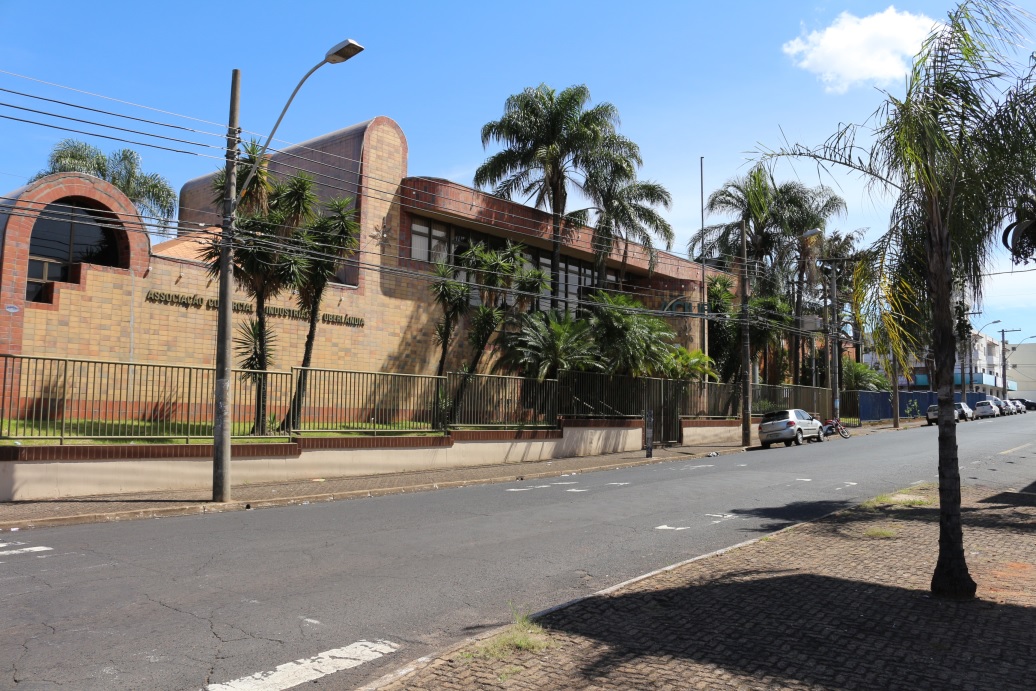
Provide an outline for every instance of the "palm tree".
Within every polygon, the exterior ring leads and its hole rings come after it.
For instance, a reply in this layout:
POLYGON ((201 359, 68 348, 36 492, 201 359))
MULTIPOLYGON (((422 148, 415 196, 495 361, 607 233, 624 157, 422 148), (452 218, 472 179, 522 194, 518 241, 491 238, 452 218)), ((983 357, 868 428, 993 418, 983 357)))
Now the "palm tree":
POLYGON ((732 266, 731 257, 740 257, 741 225, 745 224, 750 269, 754 267, 753 292, 773 295, 784 281, 781 271, 781 258, 786 256, 789 245, 793 243, 785 229, 794 212, 806 205, 811 192, 798 182, 776 183, 765 167, 758 165, 743 177, 733 178, 709 196, 706 206, 708 212, 734 216, 734 221, 708 226, 694 234, 688 244, 688 251, 691 255, 697 247, 708 247, 710 253, 718 254, 721 264, 727 268, 732 266))
POLYGON ((561 247, 563 233, 570 227, 582 223, 586 216, 585 212, 566 214, 569 186, 581 186, 589 169, 608 161, 632 167, 641 163, 638 146, 615 132, 619 117, 616 107, 607 102, 588 108, 590 93, 585 85, 572 86, 558 92, 542 84, 507 98, 502 118, 483 125, 481 136, 484 148, 491 142, 500 142, 505 148, 487 159, 476 171, 474 181, 477 187, 493 187, 494 194, 509 199, 519 197, 533 200, 535 206, 550 211, 552 217, 551 302, 553 310, 559 307, 561 247))
MULTIPOLYGON (((300 253, 305 257, 296 286, 298 307, 308 315, 308 328, 301 368, 290 408, 281 428, 291 431, 300 419, 305 400, 308 378, 308 369, 311 365, 319 316, 319 310, 326 287, 334 278, 344 259, 358 248, 359 224, 355 221, 356 211, 352 198, 335 198, 324 205, 325 215, 312 219, 315 196, 312 203, 297 206, 293 220, 299 223, 310 216, 309 224, 298 228, 296 239, 300 253)), ((310 190, 301 188, 295 196, 296 202, 309 198, 310 190)), ((288 182, 299 187, 300 178, 288 182)))
POLYGON ((600 353, 591 333, 589 321, 576 319, 571 312, 550 311, 524 314, 519 317, 514 331, 505 332, 501 341, 504 353, 498 365, 516 371, 525 376, 534 377, 541 382, 549 378, 556 378, 561 370, 592 370, 601 368, 600 353))
MULTIPOLYGON (((257 326, 253 331, 257 339, 255 364, 262 373, 269 368, 266 311, 268 302, 286 288, 299 285, 308 267, 308 261, 296 237, 285 237, 285 227, 298 232, 287 223, 303 218, 312 218, 312 213, 302 212, 306 202, 316 199, 312 194, 312 179, 305 176, 297 176, 289 182, 273 184, 266 212, 238 219, 232 254, 234 281, 254 300, 257 326)), ((261 435, 266 433, 266 380, 264 376, 257 387, 254 434, 261 435)), ((220 246, 218 237, 203 247, 200 258, 207 263, 211 276, 218 277, 220 246)))
POLYGON ((873 328, 884 326, 891 340, 903 342, 914 325, 899 318, 920 295, 931 307, 931 330, 939 405, 940 553, 930 585, 934 595, 958 598, 972 598, 977 588, 969 573, 964 552, 960 504, 960 481, 953 404, 954 329, 953 304, 954 275, 958 273, 975 292, 982 286, 982 272, 1003 223, 1013 217, 1016 200, 1032 187, 1032 172, 1036 167, 1036 79, 1031 68, 1017 69, 1005 55, 1016 45, 1029 39, 1019 34, 1024 18, 1014 6, 999 0, 968 0, 959 4, 926 40, 914 62, 903 97, 888 96, 873 118, 873 126, 846 125, 819 147, 796 145, 766 155, 807 157, 824 165, 842 166, 866 176, 876 189, 897 195, 889 230, 871 254, 877 259, 866 270, 875 278, 865 313, 873 328), (920 257, 925 281, 909 286, 895 269, 914 266, 909 257, 920 257), (871 140, 869 151, 859 148, 856 141, 871 140))
POLYGON ((437 370, 437 376, 444 376, 448 351, 457 325, 461 317, 468 309, 470 302, 470 288, 467 283, 456 280, 456 268, 444 263, 436 263, 432 269, 436 279, 430 287, 435 302, 443 312, 442 318, 435 325, 436 342, 442 347, 437 370))
POLYGON ((602 367, 608 374, 634 376, 657 376, 666 372, 672 361, 675 333, 664 320, 645 313, 642 304, 623 294, 611 295, 599 292, 591 297, 588 308, 590 329, 601 353, 602 367))
POLYGON ((660 206, 668 211, 673 200, 665 187, 655 181, 637 181, 628 161, 620 164, 606 161, 606 165, 591 170, 586 178, 585 191, 595 205, 597 216, 592 241, 594 251, 598 289, 605 288, 606 262, 617 239, 624 241, 620 275, 620 286, 624 286, 630 241, 640 244, 649 252, 650 265, 654 265, 656 254, 653 248, 653 237, 662 239, 667 250, 671 249, 675 236, 672 227, 654 208, 660 206))
POLYGON ((141 156, 131 149, 121 149, 106 155, 98 147, 73 139, 65 139, 56 144, 49 155, 48 167, 31 178, 30 183, 50 174, 62 172, 77 172, 100 178, 112 184, 125 194, 143 216, 155 220, 164 228, 175 215, 177 196, 167 180, 156 173, 144 173, 141 169, 141 156))
MULTIPOLYGON (((832 217, 845 214, 846 208, 845 201, 826 186, 820 186, 805 189, 803 194, 794 196, 785 213, 785 232, 791 241, 788 249, 795 249, 795 280, 789 292, 793 306, 796 327, 801 327, 807 277, 815 284, 817 277, 814 260, 821 256, 833 256, 817 251, 822 248, 819 239, 801 237, 808 231, 817 228, 822 230, 832 217)), ((793 331, 791 337, 793 383, 798 384, 800 375, 801 339, 798 331, 793 331)))
POLYGON ((879 372, 865 364, 852 361, 843 362, 840 379, 841 389, 845 391, 888 391, 892 388, 887 378, 879 372))

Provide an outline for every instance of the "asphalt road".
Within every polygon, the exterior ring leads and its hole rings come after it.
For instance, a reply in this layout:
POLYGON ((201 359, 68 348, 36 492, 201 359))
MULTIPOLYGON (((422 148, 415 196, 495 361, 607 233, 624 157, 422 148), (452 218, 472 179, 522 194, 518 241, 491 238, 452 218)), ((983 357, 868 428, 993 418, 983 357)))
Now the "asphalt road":
MULTIPOLYGON (((512 609, 535 612, 680 561, 738 543, 912 483, 936 481, 936 431, 934 426, 807 445, 559 478, 254 511, 42 529, 0 535, 0 688, 153 689, 274 689, 305 682, 312 671, 345 670, 319 679, 325 688, 356 688, 418 657, 510 620, 512 609)), ((1024 489, 1036 480, 1036 414, 959 425, 958 434, 963 481, 1001 488, 1024 489)))

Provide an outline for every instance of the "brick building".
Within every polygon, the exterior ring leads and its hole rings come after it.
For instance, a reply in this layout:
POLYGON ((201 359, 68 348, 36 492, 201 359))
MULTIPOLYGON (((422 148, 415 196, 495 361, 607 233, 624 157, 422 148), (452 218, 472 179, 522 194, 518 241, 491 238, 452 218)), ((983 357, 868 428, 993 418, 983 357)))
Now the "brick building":
MULTIPOLYGON (((208 236, 204 227, 218 224, 220 215, 213 201, 212 174, 187 182, 181 192, 179 237, 152 246, 145 225, 126 196, 106 182, 80 174, 53 174, 0 198, 0 354, 211 366, 214 361, 217 283, 197 256, 208 236)), ((406 137, 390 118, 379 117, 286 149, 271 156, 270 173, 281 178, 302 169, 314 177, 320 198, 354 197, 361 229, 359 250, 325 294, 313 362, 314 367, 407 373, 433 373, 438 360, 433 327, 439 316, 429 292, 432 259, 450 260, 474 241, 523 243, 533 261, 550 270, 550 215, 446 180, 408 176, 406 137)), ((629 246, 629 289, 651 308, 691 312, 698 300, 701 266, 661 251, 655 271, 650 273, 644 248, 629 246)), ((301 361, 307 325, 288 290, 273 300, 268 314, 278 342, 272 369, 288 369, 301 361)), ((563 248, 563 297, 571 306, 594 285, 590 229, 574 231, 563 248)), ((684 317, 672 319, 683 345, 696 348, 699 320, 684 317)), ((235 316, 243 322, 254 308, 247 295, 235 292, 235 316)), ((619 268, 622 252, 621 243, 607 262, 610 280, 619 268)), ((459 339, 448 366, 460 366, 464 343, 459 339)))

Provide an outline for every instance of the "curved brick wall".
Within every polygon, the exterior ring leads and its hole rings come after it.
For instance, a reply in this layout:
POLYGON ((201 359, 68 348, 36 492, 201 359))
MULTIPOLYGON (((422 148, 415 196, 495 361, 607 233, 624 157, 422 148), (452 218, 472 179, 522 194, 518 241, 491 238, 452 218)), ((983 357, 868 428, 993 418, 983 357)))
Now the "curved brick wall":
POLYGON ((4 309, 0 318, 7 323, 0 327, 0 353, 20 354, 22 349, 25 309, 56 309, 62 290, 77 287, 93 267, 85 264, 82 271, 72 273, 73 284, 56 284, 53 304, 25 303, 25 289, 31 233, 37 215, 46 205, 68 197, 79 197, 89 199, 114 214, 127 230, 119 232, 121 268, 95 267, 101 271, 129 273, 139 277, 145 273, 149 264, 149 240, 134 206, 124 194, 112 185, 98 178, 78 173, 60 173, 47 176, 8 195, 12 215, 7 218, 0 240, 0 302, 4 309))

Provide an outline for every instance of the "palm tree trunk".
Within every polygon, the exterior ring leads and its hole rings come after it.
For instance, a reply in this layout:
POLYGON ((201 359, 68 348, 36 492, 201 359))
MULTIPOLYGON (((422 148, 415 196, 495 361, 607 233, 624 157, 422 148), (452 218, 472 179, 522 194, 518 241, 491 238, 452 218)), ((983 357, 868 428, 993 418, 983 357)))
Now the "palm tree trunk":
POLYGON ((552 214, 552 245, 551 268, 551 307, 554 311, 559 309, 560 281, 561 243, 561 214, 557 209, 552 214))
POLYGON ((938 466, 940 507, 938 560, 931 581, 932 595, 954 598, 973 598, 977 588, 969 573, 964 551, 961 517, 961 496, 959 466, 953 403, 954 325, 951 291, 952 274, 949 229, 941 223, 937 214, 928 227, 928 282, 933 304, 933 325, 932 330, 935 365, 935 374, 938 378, 939 424, 938 448, 939 458, 938 466))
POLYGON ((444 316, 446 326, 443 330, 443 335, 441 351, 437 371, 437 376, 443 376, 445 369, 449 345, 452 335, 453 328, 449 323, 449 316, 444 316))
MULTIPOLYGON (((805 264, 800 248, 799 264, 795 292, 795 302, 794 309, 796 329, 800 329, 802 324, 802 297, 804 284, 805 264)), ((793 352, 792 359, 792 380, 794 384, 801 384, 801 379, 800 365, 801 359, 801 340, 798 331, 792 333, 793 352)))
POLYGON ((624 245, 623 254, 620 271, 619 284, 620 290, 624 290, 626 282, 626 275, 628 256, 628 252, 629 244, 628 239, 624 237, 623 241, 624 245))
POLYGON ((266 419, 267 399, 267 377, 266 373, 268 366, 267 347, 267 332, 265 306, 265 294, 260 290, 256 295, 256 305, 258 332, 258 361, 260 373, 256 375, 256 399, 252 434, 263 437, 267 431, 266 419))
POLYGON ((319 307, 322 297, 322 290, 310 304, 309 324, 301 367, 292 400, 286 417, 281 426, 282 430, 289 433, 301 423, 302 409, 305 403, 308 380, 308 369, 311 365, 319 316, 319 307))

